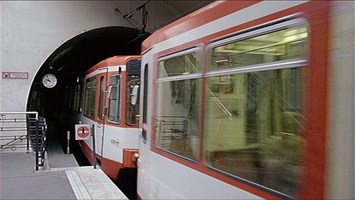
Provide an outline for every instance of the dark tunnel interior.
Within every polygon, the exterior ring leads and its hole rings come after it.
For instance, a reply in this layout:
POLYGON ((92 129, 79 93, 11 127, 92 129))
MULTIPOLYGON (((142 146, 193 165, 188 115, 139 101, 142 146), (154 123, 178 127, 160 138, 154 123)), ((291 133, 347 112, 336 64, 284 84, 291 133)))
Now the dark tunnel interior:
POLYGON ((141 46, 142 41, 150 34, 137 29, 125 27, 104 27, 85 32, 69 40, 56 49, 47 59, 40 68, 36 75, 31 88, 27 105, 27 111, 37 111, 39 115, 45 118, 48 124, 47 143, 48 149, 52 145, 56 145, 60 144, 64 152, 66 151, 66 145, 67 131, 71 131, 71 141, 70 146, 73 154, 77 157, 76 142, 74 142, 74 127, 78 120, 77 118, 79 113, 70 108, 72 103, 73 97, 68 96, 68 90, 69 86, 82 84, 85 71, 87 70, 102 60, 115 55, 135 55, 140 54, 141 46), (42 76, 48 73, 54 74, 58 81, 56 86, 52 88, 45 88, 42 83, 42 76))

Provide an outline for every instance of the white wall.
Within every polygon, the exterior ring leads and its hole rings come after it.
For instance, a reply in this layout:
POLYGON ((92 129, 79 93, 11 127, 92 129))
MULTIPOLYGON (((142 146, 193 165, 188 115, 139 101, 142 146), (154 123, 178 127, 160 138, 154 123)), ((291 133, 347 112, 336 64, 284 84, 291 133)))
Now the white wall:
MULTIPOLYGON (((0 1, 1 37, 0 43, 1 49, 0 68, 0 72, 28 72, 28 79, 6 79, 0 78, 0 111, 25 111, 29 92, 32 82, 38 70, 51 53, 61 45, 71 38, 90 30, 97 28, 111 26, 117 26, 134 27, 115 10, 117 7, 121 13, 126 14, 135 9, 147 1, 0 1)), ((162 7, 161 3, 153 1, 146 6, 149 13, 146 31, 150 31, 173 18, 178 14, 170 8, 162 7)), ((141 25, 140 12, 133 17, 138 26, 141 25)))
POLYGON ((330 57, 331 67, 329 71, 330 77, 329 83, 330 91, 329 89, 330 100, 328 103, 328 124, 328 152, 329 157, 327 161, 327 169, 328 175, 326 178, 327 187, 326 194, 327 199, 355 199, 355 156, 354 115, 355 93, 354 88, 355 78, 354 74, 355 42, 355 24, 354 20, 355 4, 353 1, 334 1, 332 4, 332 13, 333 15, 331 27, 331 55, 330 57))

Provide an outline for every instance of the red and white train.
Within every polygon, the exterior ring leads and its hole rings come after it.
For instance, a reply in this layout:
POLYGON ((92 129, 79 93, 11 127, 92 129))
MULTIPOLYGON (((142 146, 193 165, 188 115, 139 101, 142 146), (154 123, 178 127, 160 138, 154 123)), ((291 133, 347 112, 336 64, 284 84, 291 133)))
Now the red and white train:
POLYGON ((140 124, 142 135, 139 144, 138 175, 137 195, 142 199, 280 199, 288 198, 307 199, 355 199, 354 188, 354 60, 354 2, 348 1, 217 1, 155 32, 142 43, 141 97, 140 124))
POLYGON ((138 151, 138 139, 140 134, 136 117, 139 111, 140 61, 140 56, 115 56, 104 60, 95 65, 86 72, 85 78, 83 102, 83 111, 79 121, 83 124, 93 124, 95 136, 95 159, 93 155, 93 138, 79 141, 82 151, 91 163, 97 162, 102 170, 112 179, 117 180, 120 170, 125 169, 136 169, 136 158, 138 151))
MULTIPOLYGON (((182 18, 155 32, 142 43, 142 56, 118 56, 102 61, 86 73, 84 93, 82 124, 95 124, 96 145, 96 157, 104 172, 112 179, 116 179, 121 169, 138 167, 137 195, 139 199, 282 199, 286 198, 307 199, 355 199, 355 168, 354 104, 354 2, 348 1, 217 1, 182 18), (140 156, 136 164, 137 152, 140 156)), ((93 161, 91 140, 79 142, 86 156, 93 161)))

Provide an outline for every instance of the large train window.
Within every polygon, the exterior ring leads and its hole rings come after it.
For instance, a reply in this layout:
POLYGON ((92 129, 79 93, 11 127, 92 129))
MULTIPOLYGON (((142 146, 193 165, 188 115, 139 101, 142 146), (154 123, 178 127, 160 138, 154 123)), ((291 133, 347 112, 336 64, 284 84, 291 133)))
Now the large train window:
POLYGON ((158 73, 158 77, 160 78, 176 76, 182 75, 186 75, 194 73, 201 72, 200 65, 198 65, 198 58, 196 53, 190 53, 188 54, 187 54, 171 58, 168 57, 166 60, 162 61, 159 62, 158 73))
POLYGON ((110 76, 109 96, 108 111, 108 121, 116 123, 119 123, 120 121, 120 105, 121 103, 120 98, 121 94, 120 83, 120 75, 114 75, 110 76))
POLYGON ((291 196, 295 195, 297 186, 300 181, 301 169, 301 154, 304 149, 304 139, 302 133, 304 121, 302 99, 303 90, 302 83, 303 68, 306 62, 307 27, 298 25, 293 27, 284 27, 274 31, 270 30, 254 36, 249 32, 249 38, 242 37, 238 40, 231 40, 211 47, 211 57, 210 70, 207 74, 206 102, 204 146, 206 164, 213 168, 220 170, 247 181, 253 182, 291 196))
POLYGON ((96 96, 97 80, 96 78, 91 78, 93 79, 88 79, 86 80, 85 89, 85 98, 84 111, 84 115, 88 116, 89 117, 94 118, 95 114, 95 100, 96 96))
POLYGON ((156 114, 154 119, 155 131, 155 143, 158 148, 168 151, 172 153, 189 159, 195 160, 197 159, 199 142, 199 131, 198 131, 200 123, 199 113, 201 86, 201 80, 197 78, 193 73, 198 72, 200 68, 199 60, 196 52, 185 53, 185 54, 176 55, 160 60, 158 64, 158 79, 156 83, 157 92, 156 93, 156 114))
POLYGON ((267 63, 295 59, 305 59, 306 48, 305 44, 307 36, 307 28, 303 26, 301 27, 295 27, 287 28, 266 34, 230 43, 214 48, 212 54, 212 61, 210 66, 210 70, 226 69, 267 63))

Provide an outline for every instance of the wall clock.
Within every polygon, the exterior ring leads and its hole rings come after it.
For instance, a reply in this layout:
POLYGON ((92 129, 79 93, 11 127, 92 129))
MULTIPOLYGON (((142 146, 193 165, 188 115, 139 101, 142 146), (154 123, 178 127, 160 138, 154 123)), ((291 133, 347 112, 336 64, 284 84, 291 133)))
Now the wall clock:
POLYGON ((47 88, 51 88, 55 87, 55 86, 57 83, 57 79, 55 75, 50 73, 46 74, 45 74, 42 79, 42 84, 47 88))

